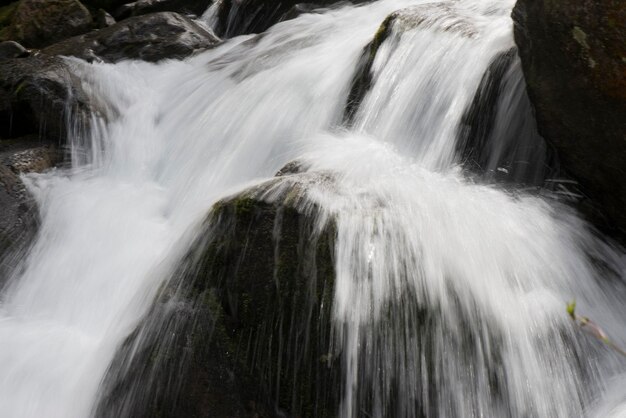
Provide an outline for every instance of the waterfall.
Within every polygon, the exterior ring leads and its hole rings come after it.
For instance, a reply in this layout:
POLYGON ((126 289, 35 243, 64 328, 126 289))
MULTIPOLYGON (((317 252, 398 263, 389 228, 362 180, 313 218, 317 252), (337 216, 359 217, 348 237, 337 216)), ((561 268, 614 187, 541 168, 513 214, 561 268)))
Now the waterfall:
MULTIPOLYGON (((626 344, 624 253, 597 233, 555 194, 505 187, 467 171, 458 147, 459 131, 493 60, 513 48, 510 0, 460 0, 429 8, 427 19, 413 28, 394 25, 372 61, 371 86, 356 110, 350 127, 344 123, 344 113, 355 71, 366 47, 390 12, 433 2, 429 0, 381 0, 358 6, 347 5, 279 23, 263 34, 239 36, 184 61, 89 64, 73 59, 72 65, 92 98, 101 103, 109 122, 95 119, 92 132, 72 139, 72 166, 23 177, 39 206, 41 225, 36 240, 8 281, 0 299, 0 416, 69 418, 93 415, 100 385, 118 347, 147 313, 161 285, 166 282, 195 238, 210 206, 223 197, 267 179, 291 160, 305 161, 309 170, 335 172, 336 186, 332 191, 321 188, 311 197, 337 224, 333 349, 344 359, 338 417, 361 417, 365 403, 372 416, 531 417, 622 416, 626 399, 619 389, 626 379, 626 364, 618 355, 572 328, 564 304, 576 297, 580 310, 602 325, 618 344, 626 344)), ((499 152, 522 164, 533 185, 547 180, 549 159, 532 123, 519 65, 515 58, 505 71, 489 146, 484 147, 486 170, 515 170, 500 166, 499 152), (512 147, 497 141, 506 135, 523 142, 512 147)), ((210 25, 214 10, 204 16, 210 25)))

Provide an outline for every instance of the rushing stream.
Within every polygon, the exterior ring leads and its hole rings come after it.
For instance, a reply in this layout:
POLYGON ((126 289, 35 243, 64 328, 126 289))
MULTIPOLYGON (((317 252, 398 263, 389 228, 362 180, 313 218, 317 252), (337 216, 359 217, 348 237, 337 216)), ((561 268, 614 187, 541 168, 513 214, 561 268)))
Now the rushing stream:
MULTIPOLYGON (((187 60, 152 64, 128 61, 113 65, 72 62, 89 92, 107 111, 109 124, 94 122, 93 132, 71 138, 73 167, 25 177, 41 209, 40 233, 5 288, 0 303, 0 417, 83 418, 93 414, 99 387, 119 345, 148 310, 161 283, 167 280, 194 237, 194 231, 215 201, 267 178, 293 159, 304 160, 311 169, 336 172, 336 190, 316 193, 314 198, 337 222, 335 299, 333 310, 337 344, 346 365, 339 417, 360 417, 363 398, 374 416, 529 417, 626 416, 626 361, 570 325, 564 303, 576 297, 580 310, 603 326, 617 344, 626 344, 624 255, 597 234, 551 192, 493 185, 491 176, 480 177, 464 171, 457 145, 460 126, 493 59, 513 48, 510 0, 461 0, 431 9, 425 23, 407 31, 397 24, 378 51, 372 67, 372 87, 357 110, 349 127, 343 122, 346 100, 361 53, 389 13, 433 0, 382 0, 358 7, 346 6, 280 23, 261 36, 240 36, 187 60), (439 319, 420 323, 416 306, 429 306, 439 319), (428 349, 410 350, 429 340, 428 349)), ((549 159, 534 130, 517 60, 505 73, 493 134, 483 150, 491 172, 508 172, 524 164, 525 178, 535 185, 546 180, 549 159), (509 152, 499 139, 509 135, 520 141, 513 166, 497 167, 499 153, 509 152)))

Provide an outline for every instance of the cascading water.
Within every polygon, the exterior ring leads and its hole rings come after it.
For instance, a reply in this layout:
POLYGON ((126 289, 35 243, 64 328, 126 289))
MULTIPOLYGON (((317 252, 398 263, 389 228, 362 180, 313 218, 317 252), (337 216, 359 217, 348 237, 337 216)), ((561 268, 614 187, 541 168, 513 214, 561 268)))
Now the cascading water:
MULTIPOLYGON (((553 200, 506 191, 469 181, 460 167, 456 141, 460 125, 493 58, 513 47, 509 1, 465 0, 421 8, 426 17, 412 28, 394 24, 372 63, 372 85, 357 110, 350 128, 341 125, 355 65, 385 17, 398 9, 428 3, 420 0, 383 0, 359 7, 348 6, 280 23, 261 36, 242 36, 183 62, 74 65, 94 99, 105 103, 110 122, 87 137, 74 138, 74 167, 25 178, 40 205, 42 223, 37 239, 4 291, 0 308, 0 417, 84 417, 92 415, 101 382, 118 346, 137 324, 195 236, 193 232, 215 200, 270 176, 294 158, 305 162, 309 170, 335 172, 336 182, 333 192, 319 187, 308 196, 337 221, 333 348, 344 360, 339 416, 407 416, 497 416, 530 417, 621 416, 624 412, 624 395, 615 390, 626 377, 625 364, 611 352, 578 336, 565 315, 564 302, 576 296, 581 309, 603 325, 617 342, 625 342, 622 275, 624 269, 623 254, 599 238, 569 209, 553 200)), ((517 128, 510 106, 519 99, 510 87, 521 74, 514 66, 499 101, 494 133, 517 128)))

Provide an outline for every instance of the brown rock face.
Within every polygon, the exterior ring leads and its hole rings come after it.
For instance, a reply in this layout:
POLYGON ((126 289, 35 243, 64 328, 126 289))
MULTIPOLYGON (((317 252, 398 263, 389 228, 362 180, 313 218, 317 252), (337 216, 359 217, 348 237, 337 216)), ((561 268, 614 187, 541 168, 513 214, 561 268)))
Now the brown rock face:
POLYGON ((575 2, 560 0, 519 0, 513 12, 515 24, 515 40, 518 45, 530 97, 534 105, 540 133, 556 148, 564 168, 578 179, 584 191, 607 218, 599 226, 623 236, 626 232, 626 3, 622 0, 580 0, 575 2))
POLYGON ((14 13, 6 36, 21 43, 30 48, 37 48, 49 45, 62 39, 89 31, 92 25, 92 18, 88 10, 77 0, 21 0, 14 13))

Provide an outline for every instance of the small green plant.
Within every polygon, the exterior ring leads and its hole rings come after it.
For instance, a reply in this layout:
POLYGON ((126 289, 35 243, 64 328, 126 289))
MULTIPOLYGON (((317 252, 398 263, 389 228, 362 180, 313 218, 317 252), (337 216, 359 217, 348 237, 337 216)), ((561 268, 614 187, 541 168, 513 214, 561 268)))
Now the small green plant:
POLYGON ((578 315, 576 313, 576 302, 574 301, 567 304, 567 313, 578 326, 581 329, 602 342, 617 352, 626 357, 626 351, 619 347, 609 339, 608 335, 595 323, 587 317, 578 315))

